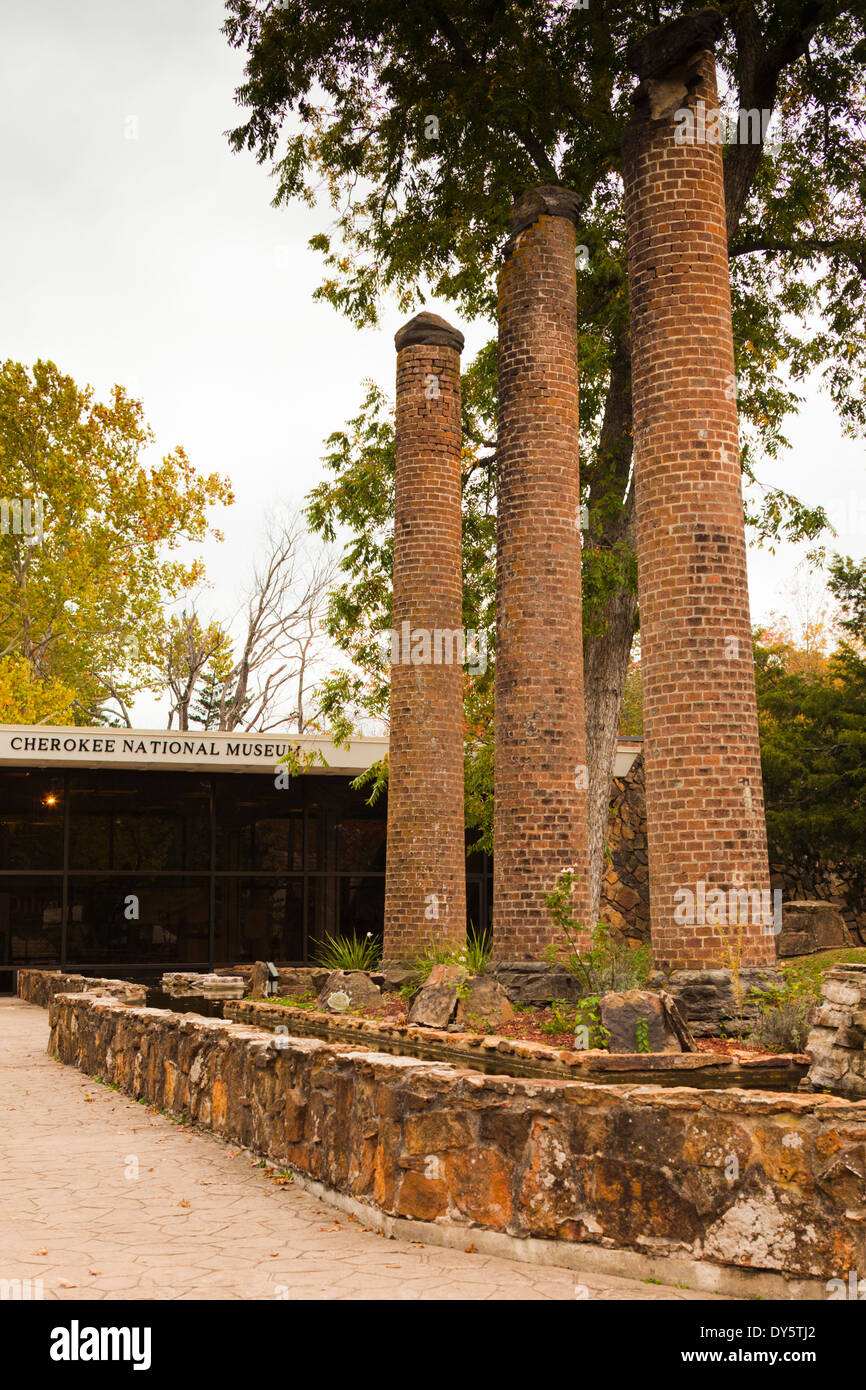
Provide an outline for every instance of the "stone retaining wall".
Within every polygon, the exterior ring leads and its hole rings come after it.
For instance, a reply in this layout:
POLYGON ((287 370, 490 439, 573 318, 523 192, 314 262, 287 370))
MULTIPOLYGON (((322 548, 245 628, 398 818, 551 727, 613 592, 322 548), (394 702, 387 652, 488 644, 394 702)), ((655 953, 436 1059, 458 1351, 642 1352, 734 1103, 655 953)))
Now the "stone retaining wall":
POLYGON ((129 981, 86 976, 36 969, 20 969, 17 973, 17 996, 23 1000, 47 1008, 56 993, 97 993, 111 996, 128 1003, 145 1003, 146 987, 129 981))
POLYGON ((603 921, 622 932, 628 939, 645 944, 650 942, 650 909, 644 762, 640 752, 625 776, 613 778, 608 823, 607 848, 608 854, 602 883, 599 915, 603 921))
POLYGON ((822 900, 838 909, 850 932, 855 945, 866 945, 866 901, 864 894, 862 867, 855 865, 828 865, 815 862, 799 863, 771 864, 771 885, 783 892, 783 903, 805 900, 822 900))
POLYGON ((809 1059, 805 1054, 764 1055, 746 1052, 725 1056, 705 1052, 641 1054, 567 1050, 532 1041, 452 1031, 326 1013, 247 999, 225 1004, 224 1019, 300 1036, 312 1036, 367 1049, 384 1050, 430 1061, 446 1061, 454 1066, 557 1079, 676 1086, 740 1086, 751 1089, 795 1090, 808 1071, 809 1059))
POLYGON ((778 1297, 826 1296, 824 1282, 866 1268, 866 1105, 825 1096, 607 1085, 497 1076, 305 1038, 278 1037, 253 1026, 128 1006, 91 995, 57 995, 50 1004, 51 1050, 61 1060, 266 1156, 269 1160, 387 1214, 458 1229, 470 1227, 585 1246, 587 1252, 626 1250, 672 1261, 723 1282, 727 1271, 775 1271, 784 1278, 778 1297))
POLYGON ((808 1078, 810 1087, 817 1090, 825 1088, 856 1100, 866 1099, 866 963, 835 967, 828 971, 823 981, 822 998, 807 1044, 813 1063, 808 1078))

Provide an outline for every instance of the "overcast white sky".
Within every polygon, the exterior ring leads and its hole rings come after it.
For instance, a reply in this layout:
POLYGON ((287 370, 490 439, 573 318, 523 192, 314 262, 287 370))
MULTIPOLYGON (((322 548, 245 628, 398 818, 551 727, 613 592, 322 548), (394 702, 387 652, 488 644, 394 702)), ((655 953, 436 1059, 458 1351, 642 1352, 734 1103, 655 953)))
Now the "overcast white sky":
MULTIPOLYGON (((328 209, 271 209, 272 181, 249 155, 232 155, 223 132, 238 122, 233 96, 242 74, 243 55, 230 49, 221 32, 222 0, 0 0, 0 189, 0 287, 3 309, 0 355, 29 363, 42 356, 104 396, 116 380, 142 401, 161 453, 181 443, 198 469, 229 474, 238 501, 220 520, 226 542, 206 551, 214 611, 232 612, 269 508, 299 500, 322 475, 323 439, 358 409, 366 377, 393 390, 394 332, 406 316, 386 305, 381 329, 360 332, 328 306, 311 302, 323 267, 306 242, 327 221, 328 209)), ((816 389, 790 432, 795 447, 763 477, 827 508, 840 534, 834 546, 860 558, 866 548, 863 444, 844 439, 828 402, 816 389)), ((775 558, 753 550, 750 563, 753 620, 788 605, 786 593, 802 554, 786 546, 775 558)), ((466 333, 466 362, 490 334, 488 324, 460 325, 466 333)), ((141 701, 134 714, 141 725, 159 720, 151 700, 141 701)), ((453 308, 432 302, 426 306, 455 321, 453 308)))

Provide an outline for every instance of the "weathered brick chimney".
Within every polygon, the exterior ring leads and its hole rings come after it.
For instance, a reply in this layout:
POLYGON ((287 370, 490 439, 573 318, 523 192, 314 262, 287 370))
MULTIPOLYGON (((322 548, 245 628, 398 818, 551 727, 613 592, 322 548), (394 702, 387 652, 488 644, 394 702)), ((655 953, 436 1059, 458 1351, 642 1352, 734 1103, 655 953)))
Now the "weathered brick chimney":
POLYGON ((576 873, 573 911, 588 926, 589 898, 588 809, 583 678, 575 232, 579 201, 574 193, 559 187, 541 187, 525 193, 515 204, 499 284, 499 373, 494 873, 493 952, 500 959, 539 954, 556 936, 543 900, 564 867, 576 873))
POLYGON ((714 126, 718 103, 714 46, 724 21, 712 10, 692 14, 648 34, 627 55, 640 80, 625 143, 624 171, 631 323, 637 534, 652 938, 655 963, 661 969, 705 969, 726 964, 721 933, 710 918, 717 915, 735 948, 744 914, 741 962, 751 967, 775 960, 774 936, 761 919, 760 894, 770 892, 748 597, 722 154, 714 126))
POLYGON ((421 312, 397 333, 396 456, 390 735, 384 957, 388 961, 408 960, 430 943, 464 945, 466 926, 463 740, 462 604, 462 524, 460 358, 464 336, 436 315, 421 312))

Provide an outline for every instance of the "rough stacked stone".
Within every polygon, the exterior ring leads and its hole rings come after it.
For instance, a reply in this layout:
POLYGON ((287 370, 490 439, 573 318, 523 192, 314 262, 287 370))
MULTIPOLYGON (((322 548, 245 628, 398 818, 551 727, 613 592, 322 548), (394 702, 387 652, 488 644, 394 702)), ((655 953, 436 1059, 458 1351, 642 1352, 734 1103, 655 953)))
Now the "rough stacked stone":
MULTIPOLYGON (((770 891, 749 614, 721 147, 711 139, 718 103, 713 45, 723 21, 713 12, 702 12, 657 30, 631 49, 629 63, 641 78, 625 143, 624 172, 631 316, 636 504, 652 937, 656 963, 663 970, 708 968, 720 964, 720 936, 712 921, 688 920, 679 889, 713 888, 770 891), (692 140, 686 139, 685 111, 692 111, 692 140)), ((773 931, 752 907, 742 933, 742 964, 758 967, 774 961, 773 931)), ((740 926, 725 923, 736 943, 740 926)))
POLYGON ((422 312, 397 332, 396 454, 390 735, 384 957, 391 962, 409 959, 431 943, 463 945, 466 927, 462 670, 462 519, 460 357, 464 337, 438 316, 422 312))
POLYGON ((771 880, 773 887, 782 890, 786 912, 792 904, 803 901, 827 903, 838 910, 854 943, 858 945, 866 945, 866 905, 861 886, 861 873, 856 862, 841 864, 805 862, 801 858, 784 863, 771 863, 771 880))
POLYGON ((445 1061, 454 1066, 526 1078, 536 1076, 569 1081, 622 1082, 678 1087, 685 1085, 730 1087, 794 1093, 809 1069, 806 1054, 764 1054, 742 1050, 731 1055, 702 1051, 676 1053, 592 1051, 574 1051, 569 1040, 561 1050, 547 1043, 501 1037, 497 1034, 498 1018, 508 1018, 508 996, 490 975, 470 977, 457 1001, 454 1021, 443 1028, 375 1020, 349 1013, 336 1013, 250 1000, 226 1002, 223 1013, 224 1019, 284 1034, 287 1027, 292 1037, 315 1037, 331 1043, 345 1043, 357 1048, 432 1061, 445 1061), (461 1031, 472 1013, 476 1025, 480 1017, 489 1020, 491 1032, 461 1031))
POLYGON ((562 869, 572 868, 576 876, 573 913, 585 925, 589 920, 589 864, 581 600, 580 507, 575 242, 576 196, 565 189, 542 187, 525 194, 515 205, 499 283, 499 417, 498 428, 497 605, 493 952, 500 959, 539 955, 554 935, 544 901, 562 869))
MULTIPOLYGON (((133 1008, 91 995, 57 995, 51 1004, 49 1048, 59 1059, 205 1128, 364 1204, 387 1214, 436 1223, 455 1232, 474 1226, 521 1237, 541 1237, 601 1250, 622 1261, 622 1251, 686 1260, 693 1273, 707 1269, 706 1287, 715 1288, 733 1266, 752 1278, 766 1270, 809 1283, 773 1286, 777 1297, 825 1296, 824 1281, 866 1267, 866 1180, 863 1175, 866 1105, 831 1096, 589 1083, 490 1075, 312 1038, 270 1034, 259 1028, 189 1015, 133 1008)), ((267 1008, 238 1002, 235 1009, 267 1008)))
POLYGON ((165 972, 162 976, 162 987, 165 993, 173 997, 201 997, 215 999, 238 999, 243 996, 246 982, 242 976, 230 976, 213 973, 191 972, 165 972))
POLYGON ((653 973, 648 982, 650 987, 665 990, 673 997, 695 1037, 744 1036, 754 1031, 760 1016, 759 1001, 751 991, 764 992, 784 984, 783 975, 773 967, 746 967, 741 969, 737 981, 730 969, 677 970, 667 976, 660 972, 653 973))
POLYGON ((17 996, 23 1000, 47 1008, 55 994, 73 991, 77 993, 94 993, 114 997, 124 1002, 144 1004, 146 995, 146 986, 123 980, 95 977, 85 977, 79 974, 71 974, 58 971, 45 971, 37 969, 22 969, 17 972, 17 996))
POLYGON ((626 776, 613 779, 607 841, 608 857, 603 877, 599 914, 602 920, 633 941, 648 943, 650 939, 650 915, 648 854, 647 849, 645 783, 643 757, 640 753, 626 776))
MULTIPOLYGON (((277 993, 281 996, 295 996, 310 992, 318 994, 328 978, 330 971, 322 967, 287 967, 279 966, 278 973, 277 993)), ((255 996, 266 996, 270 991, 270 979, 266 962, 256 962, 249 973, 246 982, 245 995, 255 996)))
POLYGON ((813 954, 820 951, 853 945, 851 936, 841 912, 834 904, 820 901, 788 901, 784 904, 782 928, 777 940, 777 955, 782 958, 813 954))
POLYGON ((806 1050, 813 1059, 808 1076, 808 1085, 815 1090, 826 1089, 854 1099, 866 1099, 866 964, 850 964, 834 967, 827 972, 822 985, 822 1002, 806 1044, 806 1050))

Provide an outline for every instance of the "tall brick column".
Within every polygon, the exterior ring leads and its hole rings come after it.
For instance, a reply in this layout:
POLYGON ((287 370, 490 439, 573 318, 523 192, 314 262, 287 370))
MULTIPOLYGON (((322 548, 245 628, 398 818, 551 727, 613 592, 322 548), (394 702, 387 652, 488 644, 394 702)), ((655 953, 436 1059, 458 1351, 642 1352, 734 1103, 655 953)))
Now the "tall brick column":
POLYGON ((397 333, 396 456, 390 735, 384 957, 388 961, 408 960, 430 943, 464 945, 466 930, 463 738, 463 673, 458 633, 462 635, 462 527, 460 357, 464 336, 433 313, 420 313, 397 333))
POLYGON ((502 959, 538 954, 557 936, 544 903, 562 868, 572 868, 576 875, 573 911, 580 922, 589 926, 588 808, 583 678, 575 238, 578 197, 562 187, 541 187, 524 194, 515 205, 499 283, 499 373, 496 674, 493 952, 502 959))
POLYGON ((721 920, 735 945, 743 915, 742 964, 755 967, 775 961, 774 937, 763 924, 755 895, 770 889, 749 612, 721 145, 706 137, 718 106, 714 44, 723 23, 714 11, 701 11, 650 33, 630 50, 629 63, 641 79, 623 151, 631 322, 637 534, 652 943, 655 961, 660 969, 707 969, 723 964, 721 936, 702 900, 721 889, 729 905, 721 920), (694 115, 690 140, 686 109, 694 115))

